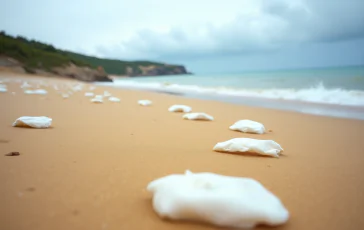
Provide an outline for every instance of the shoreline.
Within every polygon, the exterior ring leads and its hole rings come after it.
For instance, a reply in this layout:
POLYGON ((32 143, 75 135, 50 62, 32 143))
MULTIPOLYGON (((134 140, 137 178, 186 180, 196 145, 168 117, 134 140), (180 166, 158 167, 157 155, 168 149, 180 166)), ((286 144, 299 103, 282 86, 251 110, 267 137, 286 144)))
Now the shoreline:
POLYGON ((58 81, 70 81, 75 83, 88 84, 110 88, 114 88, 122 90, 127 90, 143 92, 153 92, 161 94, 171 95, 195 99, 220 102, 245 106, 248 106, 254 108, 262 108, 294 112, 305 114, 328 117, 349 119, 360 120, 364 120, 364 106, 355 106, 334 104, 314 102, 282 99, 266 98, 250 96, 238 96, 207 93, 182 92, 165 89, 161 89, 137 88, 138 87, 130 88, 116 85, 111 83, 99 82, 84 82, 73 79, 58 77, 53 77, 37 75, 21 74, 13 72, 0 71, 0 79, 5 73, 14 76, 20 79, 41 79, 45 80, 49 79, 58 81))
POLYGON ((234 104, 252 107, 274 109, 285 111, 289 111, 320 116, 343 118, 360 120, 364 120, 364 106, 355 106, 334 104, 304 101, 281 99, 267 98, 248 96, 237 96, 207 93, 180 92, 166 89, 162 89, 134 88, 130 88, 106 83, 93 83, 96 85, 115 88, 123 90, 130 90, 154 92, 163 94, 179 96, 188 98, 203 99, 203 100, 216 101, 234 104))

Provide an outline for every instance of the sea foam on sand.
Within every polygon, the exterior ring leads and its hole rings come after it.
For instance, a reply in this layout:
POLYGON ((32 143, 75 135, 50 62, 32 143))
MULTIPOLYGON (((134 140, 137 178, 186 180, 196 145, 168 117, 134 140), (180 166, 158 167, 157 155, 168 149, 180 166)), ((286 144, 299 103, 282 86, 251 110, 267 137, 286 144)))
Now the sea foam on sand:
POLYGON ((187 170, 184 174, 173 174, 154 180, 148 184, 147 189, 153 196, 153 207, 156 213, 162 218, 177 220, 185 220, 198 221, 212 224, 223 227, 246 228, 252 228, 259 224, 264 224, 272 226, 282 225, 289 220, 289 213, 280 200, 260 183, 254 179, 248 178, 226 176, 208 172, 200 173, 193 173, 187 170))
POLYGON ((208 121, 212 121, 215 119, 210 115, 206 114, 206 113, 197 112, 195 113, 188 113, 183 115, 183 119, 194 120, 201 120, 208 121))
POLYGON ((109 101, 114 102, 120 102, 120 99, 116 97, 109 97, 109 101))
POLYGON ((140 100, 139 99, 138 104, 144 106, 148 106, 152 104, 153 103, 149 100, 140 100))
POLYGON ((250 120, 239 120, 229 127, 229 129, 246 133, 250 133, 263 134, 265 133, 265 129, 264 125, 258 122, 250 120))
POLYGON ((83 94, 87 97, 93 97, 94 95, 94 93, 92 92, 85 92, 85 94, 83 94))
POLYGON ((43 116, 36 117, 32 116, 23 116, 16 119, 16 120, 13 124, 14 127, 22 127, 41 128, 47 128, 51 126, 52 120, 51 118, 43 116))
POLYGON ((181 112, 188 113, 192 111, 192 108, 188 106, 184 105, 171 105, 173 106, 169 107, 168 111, 171 112, 181 112))
POLYGON ((272 140, 260 140, 248 138, 234 138, 227 141, 217 143, 213 148, 214 151, 225 152, 249 152, 256 153, 261 155, 265 155, 278 158, 280 153, 284 150, 283 149, 279 144, 272 140))
POLYGON ((42 89, 37 89, 35 90, 25 90, 24 93, 27 94, 33 94, 44 95, 48 93, 46 90, 42 89))
POLYGON ((7 92, 7 86, 2 84, 0 84, 0 92, 7 92))
POLYGON ((96 98, 92 98, 90 101, 93 103, 103 103, 103 98, 101 97, 94 97, 96 98))

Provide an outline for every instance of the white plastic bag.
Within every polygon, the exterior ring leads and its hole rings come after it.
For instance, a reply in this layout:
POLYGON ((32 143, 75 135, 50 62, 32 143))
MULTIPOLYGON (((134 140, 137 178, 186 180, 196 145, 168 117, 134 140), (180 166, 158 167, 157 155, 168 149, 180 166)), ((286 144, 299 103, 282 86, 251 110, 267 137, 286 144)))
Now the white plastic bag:
POLYGON ((14 128, 15 127, 24 127, 39 128, 39 129, 43 128, 47 128, 51 126, 52 120, 51 118, 43 116, 36 117, 28 116, 23 116, 19 118, 13 123, 14 128))
POLYGON ((220 142, 215 145, 213 149, 214 151, 225 152, 249 152, 256 153, 261 155, 265 155, 279 158, 279 153, 283 152, 283 148, 277 143, 272 140, 260 140, 248 138, 235 138, 224 142, 220 142))
POLYGON ((212 121, 215 119, 212 116, 205 113, 195 112, 197 113, 188 113, 183 115, 183 119, 194 120, 199 120, 212 121))
POLYGON ((192 111, 192 108, 188 106, 184 105, 171 105, 173 106, 169 107, 168 111, 171 112, 181 112, 188 113, 192 111))
POLYGON ((231 130, 244 132, 245 133, 250 133, 263 134, 265 133, 265 129, 264 125, 258 122, 250 120, 239 120, 229 127, 231 130))
POLYGON ((198 221, 213 224, 221 227, 244 228, 252 228, 259 224, 264 224, 272 226, 276 226, 286 223, 289 218, 289 213, 280 200, 256 180, 249 178, 243 178, 220 175, 212 173, 193 173, 187 170, 185 174, 174 174, 157 179, 148 184, 147 189, 153 196, 153 207, 156 213, 162 218, 177 220, 183 220, 198 221))

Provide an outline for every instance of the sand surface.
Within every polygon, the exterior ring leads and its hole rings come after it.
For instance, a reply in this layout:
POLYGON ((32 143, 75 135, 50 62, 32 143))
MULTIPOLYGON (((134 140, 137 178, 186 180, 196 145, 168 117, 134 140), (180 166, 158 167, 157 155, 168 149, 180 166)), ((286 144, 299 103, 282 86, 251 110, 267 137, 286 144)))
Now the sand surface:
MULTIPOLYGON (((220 102, 197 100, 155 93, 112 89, 107 89, 112 95, 121 99, 121 103, 113 103, 105 100, 103 104, 92 104, 84 94, 87 90, 75 93, 65 100, 51 86, 43 88, 49 91, 48 95, 24 95, 19 83, 10 82, 7 93, 0 93, 1 114, 0 119, 0 229, 8 230, 109 229, 157 229, 219 229, 208 225, 182 222, 163 221, 153 212, 150 195, 144 189, 151 180, 173 173, 182 173, 187 169, 197 172, 212 172, 232 176, 251 177, 258 180, 280 198, 291 214, 288 224, 274 229, 312 230, 317 229, 359 229, 364 226, 362 212, 364 205, 364 122, 360 121, 314 116, 295 113, 225 104, 220 102), (284 155, 278 159, 274 158, 217 153, 211 150, 215 144, 236 137, 246 137, 276 140, 284 149, 284 155), (45 130, 17 128, 12 127, 12 123, 20 116, 48 116, 53 118, 53 128, 45 130), (274 132, 263 135, 245 134, 229 130, 229 126, 241 119, 251 119, 262 123, 274 132), (215 117, 214 121, 206 122, 183 120, 182 115, 168 112, 168 107, 174 104, 185 104, 191 106, 194 112, 205 112, 215 117), (147 108, 137 105, 139 99, 153 100, 153 105, 147 108), (20 151, 20 156, 4 156, 11 151, 20 151)), ((62 85, 71 81, 49 79, 44 81, 62 85)), ((95 92, 102 94, 105 88, 97 87, 95 92)), ((272 229, 262 226, 257 229, 272 229)))

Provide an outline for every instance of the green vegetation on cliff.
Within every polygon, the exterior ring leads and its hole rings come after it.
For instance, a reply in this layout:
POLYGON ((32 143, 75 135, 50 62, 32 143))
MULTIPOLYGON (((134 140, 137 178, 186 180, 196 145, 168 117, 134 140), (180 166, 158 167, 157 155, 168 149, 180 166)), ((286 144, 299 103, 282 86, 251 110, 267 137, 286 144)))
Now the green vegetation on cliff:
POLYGON ((98 58, 62 50, 55 48, 54 46, 37 41, 28 39, 20 36, 15 37, 8 35, 2 31, 0 34, 0 55, 11 57, 21 62, 26 71, 31 72, 35 69, 42 69, 50 71, 55 67, 60 67, 72 63, 78 66, 85 66, 93 68, 96 68, 100 66, 109 74, 122 75, 129 75, 128 70, 132 72, 131 75, 141 75, 143 74, 140 66, 146 67, 149 66, 153 66, 162 68, 167 72, 173 71, 173 69, 182 66, 166 65, 162 63, 143 61, 124 61, 98 58))

